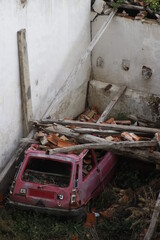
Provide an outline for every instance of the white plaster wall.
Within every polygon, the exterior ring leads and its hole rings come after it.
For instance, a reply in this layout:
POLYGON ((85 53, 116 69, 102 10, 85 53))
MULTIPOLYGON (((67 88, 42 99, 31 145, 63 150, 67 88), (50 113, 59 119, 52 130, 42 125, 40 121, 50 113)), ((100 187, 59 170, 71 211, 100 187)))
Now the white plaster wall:
MULTIPOLYGON (((0 117, 0 171, 1 171, 18 144, 23 132, 22 125, 21 98, 20 90, 19 69, 17 43, 17 31, 26 27, 27 33, 28 53, 29 57, 30 73, 32 100, 34 117, 38 119, 43 116, 43 114, 53 98, 65 81, 73 68, 78 61, 81 55, 85 50, 90 40, 90 0, 27 0, 25 4, 21 5, 21 0, 0 0, 0 57, 1 55, 0 64, 0 117)), ((78 73, 80 78, 78 83, 71 84, 69 89, 67 89, 67 94, 64 89, 64 95, 70 94, 76 87, 77 93, 72 95, 74 103, 76 98, 78 106, 71 109, 70 115, 76 115, 84 108, 86 93, 86 85, 89 77, 90 67, 90 61, 83 68, 83 72, 78 73), (81 85, 82 95, 78 94, 78 88, 81 85)), ((56 106, 58 109, 58 100, 56 106)))
MULTIPOLYGON (((154 21, 148 21, 148 23, 144 23, 130 19, 115 16, 108 28, 100 40, 95 47, 92 54, 93 79, 101 80, 107 82, 128 86, 129 88, 146 92, 156 94, 160 94, 160 69, 159 65, 160 53, 160 26, 154 21), (145 81, 142 77, 142 69, 143 65, 147 67, 151 68, 153 73, 151 78, 145 81), (130 61, 130 67, 129 71, 124 71, 121 66, 123 58, 130 61), (97 58, 101 57, 101 63, 97 67, 97 58)), ((106 16, 98 16, 92 24, 92 34, 93 37, 103 23, 106 16)))

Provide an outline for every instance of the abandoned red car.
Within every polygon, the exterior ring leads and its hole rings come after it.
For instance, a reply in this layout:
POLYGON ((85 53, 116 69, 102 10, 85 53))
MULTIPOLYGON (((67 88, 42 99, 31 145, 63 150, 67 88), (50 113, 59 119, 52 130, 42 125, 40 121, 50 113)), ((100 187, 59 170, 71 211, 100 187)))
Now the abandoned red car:
POLYGON ((99 151, 95 150, 83 150, 80 155, 72 154, 62 154, 48 155, 43 151, 36 150, 32 145, 25 153, 25 157, 17 173, 10 189, 9 204, 11 204, 22 207, 26 209, 36 209, 42 212, 51 212, 55 215, 66 216, 83 216, 87 212, 85 207, 90 200, 96 197, 98 193, 102 190, 105 185, 113 175, 116 163, 116 156, 110 152, 99 151))

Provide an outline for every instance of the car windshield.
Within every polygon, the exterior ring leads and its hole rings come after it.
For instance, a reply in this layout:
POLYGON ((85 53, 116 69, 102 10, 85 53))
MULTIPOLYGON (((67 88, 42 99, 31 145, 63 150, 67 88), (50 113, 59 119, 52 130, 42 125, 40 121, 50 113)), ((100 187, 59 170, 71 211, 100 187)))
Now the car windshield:
POLYGON ((38 183, 44 185, 54 185, 60 187, 64 187, 64 188, 68 186, 70 182, 72 165, 69 163, 61 162, 56 160, 52 160, 44 158, 32 158, 34 157, 30 158, 22 176, 22 180, 29 182, 38 183))

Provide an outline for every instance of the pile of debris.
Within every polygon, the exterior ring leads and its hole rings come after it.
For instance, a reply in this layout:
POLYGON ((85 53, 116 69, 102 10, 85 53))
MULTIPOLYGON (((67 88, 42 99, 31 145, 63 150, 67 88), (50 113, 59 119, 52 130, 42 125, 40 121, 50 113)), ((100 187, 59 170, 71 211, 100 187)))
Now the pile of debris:
POLYGON ((81 151, 84 149, 103 149, 107 151, 111 151, 119 155, 124 155, 131 158, 135 158, 147 162, 157 164, 157 167, 160 163, 160 151, 159 153, 160 136, 159 129, 146 127, 136 126, 133 124, 131 124, 131 120, 116 120, 112 117, 105 121, 105 112, 100 116, 97 109, 93 108, 92 110, 88 109, 75 120, 53 120, 47 119, 39 121, 34 121, 34 125, 36 126, 36 132, 33 139, 24 139, 21 141, 26 141, 37 144, 38 149, 46 151, 47 154, 64 153, 72 153, 81 151))
MULTIPOLYGON (((33 122, 35 129, 34 139, 22 139, 23 142, 35 143, 31 146, 38 150, 44 150, 47 154, 64 153, 78 153, 85 149, 102 149, 106 151, 111 151, 119 155, 125 155, 128 157, 139 159, 143 161, 156 164, 158 168, 160 164, 160 154, 159 150, 160 138, 160 133, 159 129, 141 126, 139 126, 138 119, 132 116, 128 119, 122 120, 117 120, 113 118, 108 118, 111 107, 115 101, 111 101, 110 105, 108 105, 104 112, 100 115, 97 108, 88 109, 74 120, 61 120, 45 119, 33 122)), ((120 233, 114 238, 110 234, 108 230, 102 231, 104 225, 111 230, 113 235, 114 230, 113 225, 118 226, 116 223, 120 225, 120 221, 127 226, 128 233, 124 233, 127 237, 134 233, 133 238, 127 238, 130 239, 143 239, 148 240, 152 238, 144 238, 144 236, 152 236, 158 220, 160 203, 159 184, 156 179, 150 183, 152 184, 134 190, 129 188, 125 189, 118 187, 113 184, 110 188, 108 185, 104 192, 107 196, 104 207, 100 208, 92 207, 92 213, 88 213, 85 225, 86 231, 86 239, 98 239, 103 233, 101 239, 118 239, 120 233), (112 191, 112 195, 108 192, 112 191), (149 222, 150 224, 148 229, 149 222)), ((24 172, 23 178, 28 181, 35 181, 42 184, 53 183, 57 180, 62 188, 65 183, 67 187, 70 180, 66 178, 66 182, 53 179, 45 174, 39 178, 35 170, 30 173, 30 169, 24 172)), ((87 168, 91 167, 89 155, 87 156, 85 164, 86 168, 82 170, 84 175, 86 171, 91 171, 87 168)), ((74 239, 78 239, 78 235, 76 235, 74 239)), ((124 225, 121 229, 125 231, 124 225)))
POLYGON ((158 1, 156 3, 156 0, 152 3, 151 1, 141 0, 130 0, 126 1, 120 0, 95 0, 93 3, 92 7, 95 12, 99 14, 103 14, 108 15, 112 10, 112 8, 118 8, 118 12, 117 15, 124 17, 133 19, 138 20, 144 21, 145 18, 149 18, 156 19, 159 24, 160 22, 160 5, 158 1))
MULTIPOLYGON (((160 142, 160 133, 159 129, 148 127, 138 126, 137 118, 130 116, 132 120, 128 119, 124 120, 117 120, 113 118, 108 118, 110 111, 115 103, 115 97, 106 108, 102 114, 100 115, 97 108, 88 109, 75 120, 66 120, 68 119, 60 120, 46 119, 39 121, 34 121, 34 125, 36 128, 36 132, 33 139, 28 139, 26 140, 36 144, 34 145, 35 149, 44 150, 46 154, 67 153, 78 153, 85 149, 102 149, 106 151, 111 151, 117 154, 141 160, 145 162, 157 164, 156 165, 159 170, 160 160, 160 154, 159 150, 160 142), (137 121, 133 121, 134 118, 137 121)), ((159 209, 157 212, 157 205, 159 208, 160 202, 160 193, 158 196, 158 190, 155 194, 150 187, 149 188, 137 189, 136 192, 129 190, 131 189, 125 190, 116 188, 112 188, 112 191, 116 197, 116 204, 112 203, 108 208, 98 212, 98 216, 105 218, 110 221, 120 214, 125 213, 126 215, 125 223, 130 225, 130 230, 134 230, 140 222, 142 220, 145 224, 141 227, 145 227, 145 231, 141 231, 138 239, 142 239, 145 235, 145 240, 148 240, 155 230, 157 221, 159 214, 159 209), (150 225, 147 231, 146 227, 150 221, 150 225), (152 212, 153 213, 151 221, 150 220, 152 212)), ((89 234, 95 237, 98 239, 97 231, 94 225, 96 222, 96 215, 93 209, 92 214, 88 213, 88 219, 87 217, 86 227, 89 227, 89 234)), ((125 86, 120 90, 121 94, 125 91, 125 86)), ((88 167, 89 163, 87 162, 86 166, 88 167)), ((91 159, 87 159, 88 162, 91 159)))

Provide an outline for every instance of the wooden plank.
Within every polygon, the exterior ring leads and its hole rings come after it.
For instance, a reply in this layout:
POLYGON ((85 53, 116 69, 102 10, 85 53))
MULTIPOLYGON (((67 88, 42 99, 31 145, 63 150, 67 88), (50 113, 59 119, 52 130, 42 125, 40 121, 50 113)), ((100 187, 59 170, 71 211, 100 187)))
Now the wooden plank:
POLYGON ((126 156, 128 158, 138 160, 149 163, 153 164, 160 165, 160 153, 156 151, 152 152, 151 153, 149 149, 144 150, 146 149, 140 150, 142 149, 130 148, 123 148, 125 149, 121 148, 123 149, 116 151, 117 150, 113 150, 111 151, 118 155, 122 156, 126 156))
POLYGON ((107 118, 113 108, 118 101, 119 99, 125 91, 127 87, 126 86, 122 86, 122 88, 121 86, 118 92, 117 92, 111 100, 109 104, 108 104, 106 108, 98 120, 97 123, 104 122, 107 118))
POLYGON ((146 235, 145 234, 144 240, 151 240, 155 231, 157 224, 160 212, 160 193, 159 193, 155 206, 151 221, 148 229, 146 235))
POLYGON ((143 11, 146 9, 144 7, 130 4, 123 4, 119 6, 119 8, 123 8, 131 10, 136 10, 143 11))
MULTIPOLYGON (((105 124, 85 122, 83 122, 72 120, 53 120, 49 120, 45 119, 47 120, 41 120, 40 123, 45 123, 43 124, 49 123, 47 124, 51 123, 54 124, 54 123, 64 125, 77 126, 85 128, 99 129, 104 130, 111 130, 123 132, 124 131, 137 132, 137 133, 139 132, 151 134, 156 134, 154 133, 160 132, 160 129, 154 128, 142 127, 136 126, 130 125, 132 126, 123 125, 105 124)), ((38 122, 37 120, 36 122, 38 122)))
POLYGON ((64 91, 68 88, 70 83, 74 80, 82 67, 82 66, 86 61, 88 57, 91 53, 93 49, 105 31, 109 25, 115 15, 117 11, 118 10, 113 10, 106 18, 103 24, 97 33, 94 37, 92 41, 91 41, 84 54, 83 54, 78 62, 78 63, 72 71, 66 80, 63 85, 59 90, 52 100, 50 104, 47 109, 43 115, 43 118, 48 116, 50 113, 52 109, 52 105, 60 94, 60 93, 64 94, 64 91))
POLYGON ((121 133, 117 131, 107 130, 100 130, 88 128, 74 128, 74 132, 84 134, 95 134, 104 135, 111 136, 109 135, 116 136, 120 134, 121 133))
MULTIPOLYGON (((149 163, 154 164, 160 165, 160 153, 156 151, 155 151, 151 153, 148 148, 147 150, 144 149, 142 150, 135 147, 134 148, 128 147, 121 147, 118 149, 117 149, 112 146, 112 150, 110 147, 101 148, 108 151, 112 151, 115 154, 122 156, 126 156, 130 158, 138 160, 149 163)), ((67 152, 73 151, 74 150, 70 148, 70 149, 63 148, 62 150, 58 148, 59 149, 56 149, 48 151, 48 155, 49 154, 66 153, 67 152)), ((93 148, 93 144, 92 146, 89 144, 83 144, 84 149, 86 149, 93 148)), ((98 142, 97 144, 94 144, 94 149, 101 149, 99 146, 98 142)), ((76 149, 82 150, 81 147, 80 147, 76 149)), ((83 145, 79 145, 77 146, 82 146, 83 145)))
MULTIPOLYGON (((156 147, 157 145, 157 141, 150 141, 132 142, 126 141, 116 142, 112 142, 104 141, 100 143, 94 143, 84 144, 68 147, 62 148, 52 149, 48 151, 49 154, 60 153, 64 153, 72 151, 80 150, 85 149, 104 149, 110 151, 114 150, 119 151, 119 150, 122 151, 123 149, 123 152, 125 148, 134 148, 151 147, 156 147)), ((134 154, 134 151, 133 152, 134 154)))
POLYGON ((77 140, 81 143, 87 143, 85 142, 89 143, 93 142, 91 143, 100 143, 103 142, 101 143, 106 142, 108 141, 106 140, 103 138, 102 138, 88 134, 80 134, 80 135, 77 140))
POLYGON ((105 139, 91 135, 87 134, 82 134, 76 133, 71 129, 69 129, 65 127, 60 125, 57 125, 55 126, 42 129, 48 133, 58 133, 64 135, 68 137, 74 138, 80 142, 83 143, 89 142, 93 142, 97 143, 106 141, 105 139))
MULTIPOLYGON (((84 134, 95 134, 109 136, 117 136, 118 134, 118 137, 121 133, 121 131, 107 130, 101 130, 89 128, 80 128, 76 127, 75 129, 74 127, 74 132, 84 134)), ((134 131, 135 134, 141 137, 153 137, 153 134, 149 134, 144 132, 138 132, 134 131)))
POLYGON ((20 75, 21 88, 22 104, 23 117, 24 125, 24 136, 27 136, 29 133, 31 129, 31 123, 30 123, 33 118, 32 108, 31 89, 30 80, 29 67, 28 54, 26 36, 26 31, 27 30, 23 29, 17 32, 18 50, 19 61, 20 75))
POLYGON ((69 137, 73 138, 77 138, 79 137, 79 133, 75 133, 73 130, 57 124, 51 127, 43 128, 42 128, 45 132, 50 133, 57 133, 68 136, 69 137))
POLYGON ((26 143, 35 144, 39 144, 39 141, 37 141, 32 138, 22 138, 20 141, 20 143, 26 143))
MULTIPOLYGON (((142 11, 147 9, 141 6, 134 5, 130 3, 127 4, 121 4, 117 7, 120 8, 121 8, 133 10, 137 10, 142 11)), ((107 5, 111 7, 112 7, 112 3, 107 2, 107 5)))

